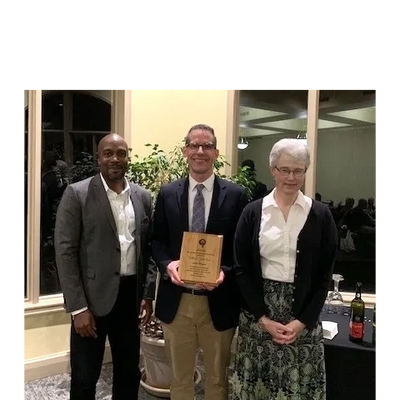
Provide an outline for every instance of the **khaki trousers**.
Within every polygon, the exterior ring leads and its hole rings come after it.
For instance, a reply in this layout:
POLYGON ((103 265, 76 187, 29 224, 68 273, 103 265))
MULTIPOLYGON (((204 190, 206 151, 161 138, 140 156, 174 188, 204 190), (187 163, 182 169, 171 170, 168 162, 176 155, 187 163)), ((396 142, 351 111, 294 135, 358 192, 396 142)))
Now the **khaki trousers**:
POLYGON ((228 400, 228 384, 227 369, 230 362, 232 341, 235 331, 235 327, 221 332, 214 328, 210 314, 207 296, 199 296, 183 293, 177 313, 172 323, 168 324, 162 324, 163 328, 167 355, 171 362, 173 377, 171 388, 171 400, 189 400, 194 398, 194 376, 197 347, 202 347, 203 352, 205 372, 205 400, 228 400))

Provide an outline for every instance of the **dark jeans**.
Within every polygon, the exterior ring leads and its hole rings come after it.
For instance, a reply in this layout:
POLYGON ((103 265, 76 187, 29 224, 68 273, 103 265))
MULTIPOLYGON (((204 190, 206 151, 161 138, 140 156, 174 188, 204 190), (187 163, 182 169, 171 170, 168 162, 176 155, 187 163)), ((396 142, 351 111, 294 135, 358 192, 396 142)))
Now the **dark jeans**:
POLYGON ((82 337, 76 333, 72 323, 71 328, 71 352, 70 356, 71 368, 71 381, 70 400, 95 400, 96 387, 101 371, 107 334, 111 348, 113 364, 113 377, 112 400, 137 400, 140 380, 139 359, 140 342, 139 325, 136 303, 136 276, 131 277, 123 278, 122 277, 116 302, 108 315, 101 317, 95 317, 97 330, 97 338, 82 337))

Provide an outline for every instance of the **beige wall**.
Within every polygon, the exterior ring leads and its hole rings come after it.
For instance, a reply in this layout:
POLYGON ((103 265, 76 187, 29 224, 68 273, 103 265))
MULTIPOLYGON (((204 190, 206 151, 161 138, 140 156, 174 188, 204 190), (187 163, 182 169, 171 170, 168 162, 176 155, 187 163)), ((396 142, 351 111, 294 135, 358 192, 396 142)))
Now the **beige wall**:
POLYGON ((131 139, 132 155, 137 154, 141 157, 149 154, 149 149, 144 146, 147 142, 153 144, 158 143, 163 150, 168 152, 182 140, 191 126, 201 123, 207 124, 213 127, 217 137, 219 150, 222 154, 226 155, 226 135, 228 123, 227 119, 228 99, 228 91, 208 90, 199 91, 191 90, 182 90, 168 91, 156 90, 150 91, 132 90, 132 130, 131 139))
POLYGON ((328 132, 320 132, 318 140, 318 150, 316 191, 321 193, 323 201, 333 200, 336 206, 339 201, 345 202, 346 197, 352 197, 356 199, 356 203, 361 198, 367 199, 370 197, 376 198, 376 138, 375 127, 369 127, 367 128, 358 128, 344 129, 328 132))
POLYGON ((57 353, 69 351, 69 332, 70 326, 69 321, 69 317, 64 310, 61 311, 30 315, 25 316, 25 350, 24 348, 25 361, 57 353))
MULTIPOLYGON (((227 137, 232 143, 231 134, 226 133, 232 130, 232 98, 233 92, 225 91, 132 91, 132 121, 131 144, 134 154, 141 156, 148 154, 148 149, 143 144, 150 143, 158 143, 165 151, 169 151, 181 140, 192 125, 199 123, 204 123, 213 127, 216 133, 221 154, 232 153, 232 149, 227 146, 227 137)), ((25 316, 25 364, 30 364, 37 359, 46 360, 51 360, 58 355, 69 351, 69 317, 63 309, 59 311, 25 316)), ((228 156, 228 161, 232 160, 228 156)))

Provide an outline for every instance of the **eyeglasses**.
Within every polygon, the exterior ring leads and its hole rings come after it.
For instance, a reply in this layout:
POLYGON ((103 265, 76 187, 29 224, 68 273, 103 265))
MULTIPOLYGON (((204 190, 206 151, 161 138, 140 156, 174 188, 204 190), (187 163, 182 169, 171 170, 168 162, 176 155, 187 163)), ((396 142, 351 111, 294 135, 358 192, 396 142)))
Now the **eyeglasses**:
POLYGON ((207 143, 192 143, 186 144, 186 147, 192 151, 198 151, 200 147, 202 147, 203 151, 210 151, 214 149, 215 149, 215 145, 213 143, 209 142, 207 143))
POLYGON ((275 169, 280 172, 280 173, 282 176, 287 177, 293 172, 294 177, 299 178, 303 177, 305 175, 306 171, 306 168, 305 170, 301 169, 290 170, 290 169, 285 167, 279 168, 275 166, 275 169))

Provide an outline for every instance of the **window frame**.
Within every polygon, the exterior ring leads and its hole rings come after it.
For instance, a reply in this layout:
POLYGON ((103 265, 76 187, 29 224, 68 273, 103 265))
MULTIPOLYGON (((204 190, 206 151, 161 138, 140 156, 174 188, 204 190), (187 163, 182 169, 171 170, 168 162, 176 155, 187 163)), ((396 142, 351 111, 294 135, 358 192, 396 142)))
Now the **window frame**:
MULTIPOLYGON (((26 297, 24 297, 24 310, 26 315, 58 311, 63 309, 64 301, 62 293, 47 295, 40 295, 40 241, 41 171, 42 137, 42 90, 25 90, 24 93, 28 109, 28 124, 27 163, 28 167, 27 186, 27 194, 26 245, 26 297)), ((119 134, 127 140, 131 138, 131 91, 123 90, 111 90, 111 131, 119 134)), ((72 158, 70 143, 67 139, 64 144, 66 151, 72 158)), ((75 132, 70 129, 66 134, 69 124, 65 119, 64 124, 64 135, 75 132)), ((72 95, 72 91, 66 95, 72 95)), ((64 109, 64 113, 69 112, 64 109)))
POLYGON ((28 309, 34 305, 39 303, 40 279, 40 231, 40 208, 41 186, 41 141, 42 97, 42 90, 29 90, 28 93, 28 154, 28 174, 27 178, 28 182, 27 211, 27 220, 26 255, 27 295, 25 299, 25 309, 28 309))

